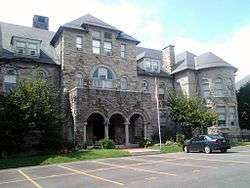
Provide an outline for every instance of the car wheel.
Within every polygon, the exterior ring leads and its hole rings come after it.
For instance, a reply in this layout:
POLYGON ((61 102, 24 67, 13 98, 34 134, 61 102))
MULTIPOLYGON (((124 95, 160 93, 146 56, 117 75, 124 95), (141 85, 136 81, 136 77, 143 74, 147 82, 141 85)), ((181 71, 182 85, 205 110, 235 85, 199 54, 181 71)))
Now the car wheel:
POLYGON ((226 153, 227 151, 227 149, 221 149, 221 153, 226 153))
POLYGON ((204 150, 206 154, 208 154, 212 152, 211 148, 209 146, 205 146, 204 150))
POLYGON ((189 150, 187 146, 184 146, 183 150, 185 153, 189 153, 189 150))

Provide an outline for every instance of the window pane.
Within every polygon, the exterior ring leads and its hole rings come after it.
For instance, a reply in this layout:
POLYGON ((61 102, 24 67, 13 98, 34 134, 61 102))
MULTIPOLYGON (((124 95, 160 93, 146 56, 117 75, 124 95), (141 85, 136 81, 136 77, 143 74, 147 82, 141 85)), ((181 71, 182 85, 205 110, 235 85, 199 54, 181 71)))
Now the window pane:
POLYGON ((112 39, 112 33, 105 32, 104 34, 104 38, 108 39, 112 39))
POLYGON ((127 78, 123 77, 121 79, 121 89, 127 89, 128 87, 128 83, 127 78))
POLYGON ((28 48, 31 49, 37 50, 37 44, 32 43, 28 43, 28 48))
POLYGON ((104 48, 106 49, 110 49, 111 51, 112 46, 111 42, 104 42, 104 48))
POLYGON ((218 113, 225 113, 225 107, 217 107, 216 110, 218 113))
POLYGON ((83 87, 83 75, 79 73, 76 75, 76 83, 77 87, 83 87))
POLYGON ((93 46, 96 47, 100 47, 100 41, 98 40, 93 40, 93 46))
POLYGON ((82 37, 76 37, 76 47, 78 48, 82 48, 82 37))
POLYGON ((100 54, 100 48, 93 47, 93 53, 98 54, 100 54))
POLYGON ((17 42, 16 45, 17 47, 24 48, 25 46, 25 42, 17 42))
POLYGON ((4 82, 12 83, 16 83, 16 76, 14 75, 5 75, 4 78, 4 82))

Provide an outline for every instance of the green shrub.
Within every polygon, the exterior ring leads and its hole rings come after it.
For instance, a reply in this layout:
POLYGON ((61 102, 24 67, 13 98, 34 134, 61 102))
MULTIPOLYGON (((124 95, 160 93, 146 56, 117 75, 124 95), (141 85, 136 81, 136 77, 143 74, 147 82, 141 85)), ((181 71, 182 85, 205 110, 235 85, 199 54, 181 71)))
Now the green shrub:
POLYGON ((142 139, 139 143, 139 147, 148 147, 153 145, 153 143, 148 139, 142 139))
POLYGON ((186 137, 182 134, 177 134, 176 137, 176 142, 179 144, 184 144, 185 138, 186 137))
POLYGON ((169 140, 168 139, 165 143, 165 146, 169 146, 176 145, 176 142, 169 140))
POLYGON ((115 144, 114 144, 113 140, 112 140, 108 138, 105 138, 101 140, 100 143, 102 148, 105 149, 114 149, 115 148, 115 144))

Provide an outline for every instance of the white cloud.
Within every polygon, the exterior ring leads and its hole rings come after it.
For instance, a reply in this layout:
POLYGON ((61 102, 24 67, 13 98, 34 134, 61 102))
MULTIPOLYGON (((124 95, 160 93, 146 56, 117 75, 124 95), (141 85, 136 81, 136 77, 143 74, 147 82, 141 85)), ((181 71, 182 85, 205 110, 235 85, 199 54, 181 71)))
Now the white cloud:
MULTIPOLYGON (((160 49, 167 45, 166 40, 168 33, 164 24, 159 21, 155 18, 158 12, 157 7, 148 7, 144 4, 143 6, 137 4, 130 1, 121 0, 111 4, 104 1, 92 0, 74 0, 70 1, 48 0, 26 0, 24 7, 23 1, 9 0, 4 2, 0 7, 0 21, 3 21, 18 24, 31 26, 32 22, 32 18, 34 14, 38 14, 48 16, 50 17, 50 28, 55 31, 60 25, 77 18, 87 13, 93 14, 95 16, 120 29, 133 36, 142 42, 141 45, 147 47, 160 49)), ((248 74, 249 74, 250 66, 248 54, 249 54, 250 34, 250 25, 239 29, 231 33, 224 41, 214 42, 203 42, 195 40, 191 38, 177 36, 172 42, 176 47, 176 53, 187 50, 196 54, 200 54, 207 51, 211 51, 235 66, 239 68, 237 79, 239 79, 248 74)))
POLYGON ((249 49, 250 39, 250 26, 244 26, 232 32, 224 41, 212 42, 203 42, 195 40, 190 38, 182 37, 176 37, 175 42, 176 49, 176 53, 178 53, 187 50, 198 55, 205 52, 210 51, 214 53, 228 62, 238 68, 238 72, 236 74, 236 80, 238 80, 249 74, 250 74, 250 61, 249 57, 250 53, 249 49))

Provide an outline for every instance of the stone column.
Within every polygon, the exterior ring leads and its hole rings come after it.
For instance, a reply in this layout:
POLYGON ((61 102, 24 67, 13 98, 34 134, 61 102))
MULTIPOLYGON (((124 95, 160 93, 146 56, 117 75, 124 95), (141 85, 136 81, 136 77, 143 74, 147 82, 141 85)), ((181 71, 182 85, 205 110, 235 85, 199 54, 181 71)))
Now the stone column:
POLYGON ((128 146, 129 146, 129 127, 130 123, 128 121, 124 123, 125 127, 125 145, 128 146))
POLYGON ((84 122, 83 125, 83 143, 85 147, 87 143, 87 122, 84 122))
POLYGON ((107 121, 104 123, 105 133, 105 138, 109 138, 109 121, 107 121))
POLYGON ((144 134, 144 139, 147 139, 147 127, 149 123, 147 122, 143 122, 144 134))

